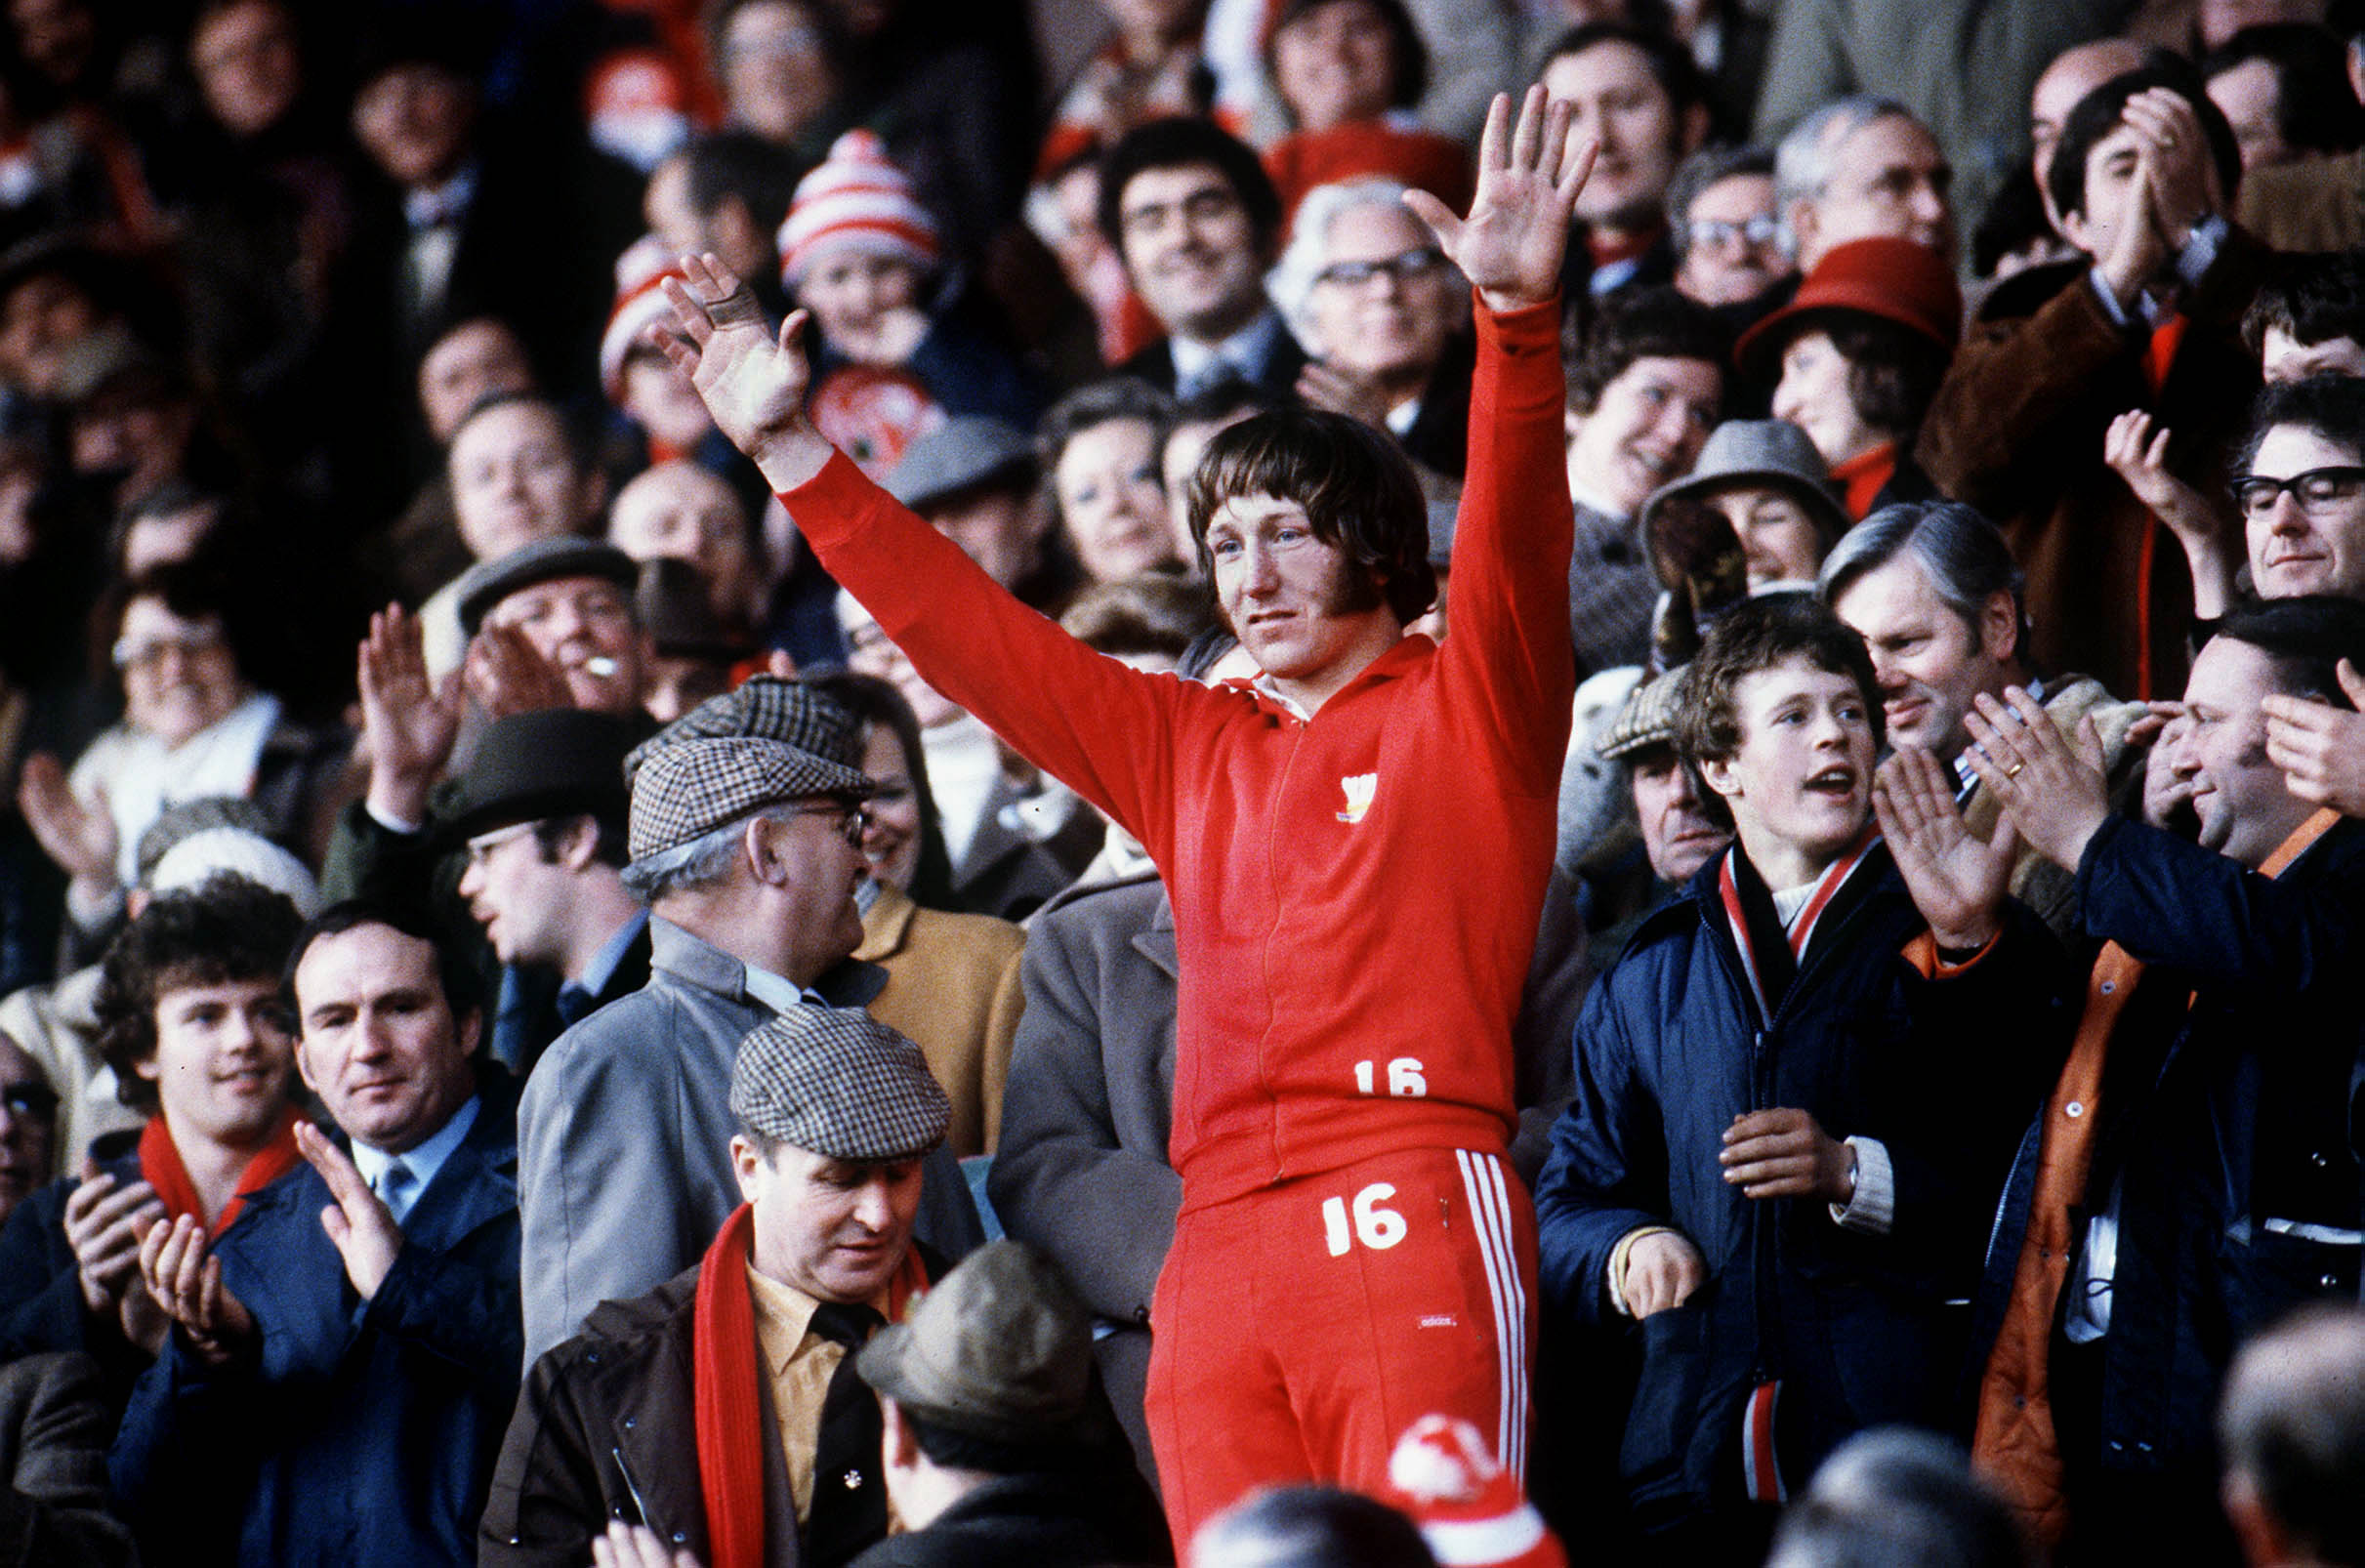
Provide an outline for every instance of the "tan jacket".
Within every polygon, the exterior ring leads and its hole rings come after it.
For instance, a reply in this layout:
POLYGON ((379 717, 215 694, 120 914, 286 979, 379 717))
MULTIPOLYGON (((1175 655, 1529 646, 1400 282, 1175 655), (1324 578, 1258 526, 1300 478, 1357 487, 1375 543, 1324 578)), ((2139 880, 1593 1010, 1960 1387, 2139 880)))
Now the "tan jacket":
POLYGON ((115 1093, 115 1079, 100 1054, 95 1004, 101 974, 98 965, 72 972, 54 983, 25 987, 0 1001, 0 1032, 15 1041, 41 1065, 60 1100, 57 1132, 53 1143, 53 1175, 77 1175, 92 1139, 110 1132, 143 1128, 145 1117, 124 1105, 115 1093))
POLYGON ((899 890, 884 887, 863 919, 864 938, 854 957, 885 969, 888 984, 867 1007, 872 1015, 915 1041, 953 1104, 945 1147, 960 1158, 992 1152, 1001 1127, 1003 1093, 1013 1041, 1024 1002, 1019 970, 1025 934, 1012 923, 981 915, 956 914, 922 908, 899 890))

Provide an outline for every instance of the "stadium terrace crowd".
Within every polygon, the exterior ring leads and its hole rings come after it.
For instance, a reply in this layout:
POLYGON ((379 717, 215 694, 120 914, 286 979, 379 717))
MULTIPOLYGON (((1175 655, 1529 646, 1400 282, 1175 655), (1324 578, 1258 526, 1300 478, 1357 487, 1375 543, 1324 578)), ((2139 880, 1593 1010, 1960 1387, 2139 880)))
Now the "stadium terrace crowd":
POLYGON ((1714 1565, 2365 1564, 2365 2, 2232 0, 8 0, 0 50, 0 1565, 639 1568, 1420 1568, 1650 1561, 1714 1565))

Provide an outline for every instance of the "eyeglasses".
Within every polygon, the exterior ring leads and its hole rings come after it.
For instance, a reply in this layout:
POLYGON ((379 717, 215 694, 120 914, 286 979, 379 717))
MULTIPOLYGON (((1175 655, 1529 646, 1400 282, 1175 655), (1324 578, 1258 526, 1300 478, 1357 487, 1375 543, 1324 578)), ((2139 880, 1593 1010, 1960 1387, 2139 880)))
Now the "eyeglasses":
POLYGON ((466 846, 469 863, 473 866, 484 866, 499 847, 533 833, 539 824, 529 821, 474 837, 467 841, 466 846))
POLYGON ((28 1080, 0 1086, 0 1105, 14 1118, 47 1122, 53 1119, 60 1096, 47 1084, 28 1080))
POLYGON ((1770 215, 1757 215, 1739 223, 1718 219, 1701 219, 1690 221, 1686 230, 1689 242, 1694 247, 1723 249, 1744 241, 1751 246, 1763 246, 1773 242, 1779 231, 1778 222, 1770 215))
POLYGON ((1442 252, 1434 247, 1424 247, 1384 259, 1333 263, 1316 272, 1313 280, 1318 284, 1330 284, 1343 287, 1359 287, 1384 273, 1399 284, 1424 275, 1439 267, 1444 260, 1442 252))
POLYGON ((219 629, 192 632, 173 637, 135 640, 130 638, 119 639, 111 648, 111 661, 118 670, 153 667, 169 652, 190 659, 224 647, 226 638, 219 629))
POLYGON ((870 813, 862 804, 839 801, 821 805, 802 805, 785 808, 789 814, 840 819, 840 832, 848 846, 859 848, 870 824, 870 813))
POLYGON ((2233 479, 2227 487, 2245 517, 2262 518, 2272 513, 2281 494, 2289 491, 2304 516, 2323 516, 2365 493, 2365 467, 2332 466, 2312 469, 2285 478, 2252 475, 2233 479))

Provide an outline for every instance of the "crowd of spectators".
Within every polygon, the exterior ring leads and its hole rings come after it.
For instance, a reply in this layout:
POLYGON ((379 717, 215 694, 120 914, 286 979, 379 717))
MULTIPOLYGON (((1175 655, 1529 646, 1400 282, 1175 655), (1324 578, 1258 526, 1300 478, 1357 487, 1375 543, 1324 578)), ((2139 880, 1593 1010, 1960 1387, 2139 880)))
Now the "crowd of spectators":
POLYGON ((807 1564, 2358 1563, 2365 1547, 2365 4, 2284 0, 12 0, 0 13, 0 1564, 807 1564))

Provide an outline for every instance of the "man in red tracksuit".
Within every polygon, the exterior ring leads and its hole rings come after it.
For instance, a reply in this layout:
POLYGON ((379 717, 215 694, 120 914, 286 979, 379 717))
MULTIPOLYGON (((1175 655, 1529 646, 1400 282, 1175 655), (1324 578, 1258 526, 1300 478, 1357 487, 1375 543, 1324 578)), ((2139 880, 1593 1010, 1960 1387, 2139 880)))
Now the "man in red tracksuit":
MULTIPOLYGON (((952 545, 879 491, 815 433, 800 408, 808 372, 793 320, 774 338, 744 289, 712 263, 688 263, 670 349, 726 433, 756 461, 824 562, 935 687, 1137 835, 1162 869, 1175 904, 1181 967, 1172 1158, 1183 1180, 1182 1212, 1154 1303, 1148 1420, 1179 1547, 1197 1523, 1256 1485, 1318 1479, 1376 1490, 1397 1435, 1431 1412, 1469 1419, 1518 1471, 1525 1448, 1534 1245, 1531 1203, 1503 1158, 1513 1121, 1511 1030, 1544 896, 1575 676, 1563 597, 1573 521, 1563 477, 1556 276, 1587 154, 1567 155, 1568 111, 1534 91, 1513 130, 1508 100, 1489 118, 1477 196, 1466 221, 1420 193, 1409 198, 1480 299, 1469 473, 1453 556, 1453 636, 1441 646, 1402 630, 1433 598, 1423 507, 1410 470, 1384 435, 1342 417, 1300 411, 1259 417, 1217 437, 1190 487, 1189 507, 1225 615, 1264 674, 1214 688, 1134 671, 1090 651, 1000 591, 952 545)), ((1126 221, 1188 224, 1190 213, 1147 211, 1126 221)))

